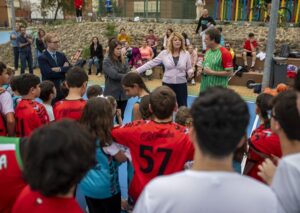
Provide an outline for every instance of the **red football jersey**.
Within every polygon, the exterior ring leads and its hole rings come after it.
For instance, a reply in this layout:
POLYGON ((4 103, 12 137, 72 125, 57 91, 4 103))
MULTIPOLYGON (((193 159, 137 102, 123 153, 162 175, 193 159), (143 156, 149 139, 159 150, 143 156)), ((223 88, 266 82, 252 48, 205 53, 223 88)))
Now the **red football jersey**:
POLYGON ((265 182, 258 175, 258 170, 259 172, 258 166, 262 164, 265 159, 264 157, 257 153, 262 153, 270 158, 272 154, 280 158, 282 157, 282 153, 281 149, 280 140, 278 136, 269 129, 265 129, 264 125, 260 125, 252 134, 250 140, 250 142, 253 148, 249 148, 248 158, 247 159, 246 164, 246 168, 249 163, 254 164, 250 170, 245 174, 256 179, 262 182, 265 182))
POLYGON ((18 105, 17 105, 15 113, 16 123, 16 135, 19 137, 29 136, 35 129, 45 124, 49 124, 49 117, 47 112, 44 106, 34 100, 22 99, 18 105))
POLYGON ((20 138, 0 137, 0 213, 10 213, 14 204, 16 199, 21 191, 26 185, 22 177, 21 171, 22 163, 20 153, 20 138))
POLYGON ((7 132, 5 124, 4 119, 2 115, 0 115, 0 136, 7 136, 7 132))
POLYGON ((36 191, 32 191, 29 186, 26 186, 21 193, 16 201, 12 212, 15 213, 25 213, 23 212, 33 213, 83 213, 83 212, 78 204, 75 200, 74 198, 49 197, 45 197, 40 193, 36 191))
POLYGON ((193 160, 194 148, 189 138, 188 132, 186 128, 173 122, 161 124, 153 121, 145 121, 139 120, 121 127, 117 127, 113 129, 112 134, 116 142, 129 147, 132 158, 132 162, 134 169, 134 175, 129 190, 130 196, 136 201, 146 184, 154 178, 160 175, 166 175, 181 171, 184 169, 184 165, 188 160, 193 160))
POLYGON ((55 120, 59 120, 63 118, 68 118, 73 119, 79 121, 84 108, 86 104, 86 101, 82 99, 76 100, 65 100, 65 99, 60 101, 55 104, 53 109, 55 120))

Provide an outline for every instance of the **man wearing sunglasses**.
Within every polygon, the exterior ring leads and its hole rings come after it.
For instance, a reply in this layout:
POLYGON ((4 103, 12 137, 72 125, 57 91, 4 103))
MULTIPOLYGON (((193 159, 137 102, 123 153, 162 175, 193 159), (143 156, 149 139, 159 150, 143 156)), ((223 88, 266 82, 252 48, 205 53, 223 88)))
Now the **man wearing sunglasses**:
POLYGON ((43 52, 43 53, 38 59, 42 76, 42 80, 49 80, 53 82, 56 88, 57 92, 57 97, 53 100, 53 104, 63 98, 63 96, 61 92, 60 85, 64 82, 65 78, 65 73, 69 70, 70 66, 70 64, 64 53, 60 52, 58 52, 59 46, 59 39, 57 35, 53 33, 50 33, 46 34, 44 39, 47 47, 47 50, 43 52))

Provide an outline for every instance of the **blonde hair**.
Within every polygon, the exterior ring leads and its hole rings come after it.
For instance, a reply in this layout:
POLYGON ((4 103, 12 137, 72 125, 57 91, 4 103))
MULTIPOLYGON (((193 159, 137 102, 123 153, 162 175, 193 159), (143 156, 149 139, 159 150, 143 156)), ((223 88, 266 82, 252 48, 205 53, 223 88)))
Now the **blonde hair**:
POLYGON ((167 48, 168 52, 173 53, 174 53, 173 41, 175 38, 176 37, 181 40, 181 43, 180 52, 182 51, 186 51, 185 41, 183 37, 180 33, 174 32, 170 35, 170 39, 169 37, 167 48))
POLYGON ((44 36, 44 40, 46 43, 50 43, 52 41, 50 40, 56 37, 57 37, 59 36, 55 33, 48 33, 44 36))

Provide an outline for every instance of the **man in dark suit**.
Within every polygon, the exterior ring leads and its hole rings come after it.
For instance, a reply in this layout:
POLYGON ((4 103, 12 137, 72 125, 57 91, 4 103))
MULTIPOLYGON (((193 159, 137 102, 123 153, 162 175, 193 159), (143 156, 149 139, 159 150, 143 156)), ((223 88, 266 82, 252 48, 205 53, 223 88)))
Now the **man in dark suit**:
POLYGON ((49 80, 53 82, 56 88, 57 92, 57 97, 53 100, 53 104, 58 101, 64 98, 64 97, 61 91, 60 87, 62 83, 65 79, 65 73, 69 70, 70 66, 70 64, 67 59, 64 53, 59 52, 57 51, 59 47, 59 39, 57 35, 53 33, 48 33, 44 38, 47 48, 47 50, 43 52, 41 56, 39 56, 38 61, 40 68, 43 82, 45 80, 49 80))

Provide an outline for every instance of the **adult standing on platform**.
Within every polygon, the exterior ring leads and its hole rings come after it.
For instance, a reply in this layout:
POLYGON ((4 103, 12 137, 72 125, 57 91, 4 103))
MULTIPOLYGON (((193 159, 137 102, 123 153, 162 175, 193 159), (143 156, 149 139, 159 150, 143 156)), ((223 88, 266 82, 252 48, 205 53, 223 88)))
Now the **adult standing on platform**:
POLYGON ((202 47, 203 53, 206 49, 205 38, 205 33, 208 29, 213 28, 216 24, 214 20, 209 14, 207 9, 204 9, 203 11, 203 15, 200 17, 196 31, 196 33, 197 35, 201 26, 201 31, 200 35, 202 38, 202 47))
POLYGON ((70 64, 67 59, 64 53, 59 52, 57 51, 59 47, 59 39, 57 35, 53 33, 48 33, 44 38, 47 48, 38 59, 38 61, 40 68, 43 82, 45 80, 49 80, 53 82, 55 86, 57 93, 57 97, 53 100, 53 104, 58 101, 62 99, 63 99, 63 95, 61 92, 60 86, 65 79, 65 74, 68 70, 70 68, 70 64))
POLYGON ((201 86, 200 91, 202 92, 209 87, 219 86, 228 87, 228 78, 232 75, 233 71, 232 55, 225 47, 220 46, 221 35, 218 29, 210 29, 205 33, 206 37, 205 41, 208 48, 209 48, 205 54, 203 63, 199 70, 202 75, 201 78, 201 86))
POLYGON ((187 75, 192 78, 193 74, 193 69, 192 67, 189 53, 186 51, 184 39, 181 34, 175 32, 171 34, 168 44, 167 50, 164 50, 155 58, 136 70, 138 73, 142 73, 149 69, 150 69, 162 63, 165 68, 163 79, 163 85, 169 86, 175 93, 176 95, 178 106, 187 106, 187 94, 188 96, 187 87, 187 75))
POLYGON ((126 107, 128 98, 127 97, 123 89, 122 84, 121 82, 123 78, 130 70, 128 64, 127 64, 125 59, 125 55, 121 53, 122 47, 122 43, 117 40, 117 39, 114 38, 109 41, 109 51, 108 56, 104 59, 103 64, 103 71, 105 75, 105 84, 104 95, 107 96, 109 95, 114 97, 116 99, 118 108, 121 109, 122 115, 123 118, 126 107))
POLYGON ((76 22, 82 22, 82 14, 83 4, 83 0, 74 0, 74 5, 76 12, 76 22))
POLYGON ((26 28, 23 26, 21 26, 20 29, 20 34, 17 38, 17 42, 19 46, 19 51, 21 63, 21 74, 25 73, 26 66, 26 62, 28 65, 29 71, 32 75, 33 73, 33 62, 31 49, 32 39, 30 35, 26 34, 26 28))
POLYGON ((17 38, 20 34, 20 28, 19 24, 16 24, 16 28, 15 31, 13 31, 10 35, 11 45, 13 49, 14 59, 14 65, 15 71, 18 70, 19 62, 19 45, 17 41, 17 38))

